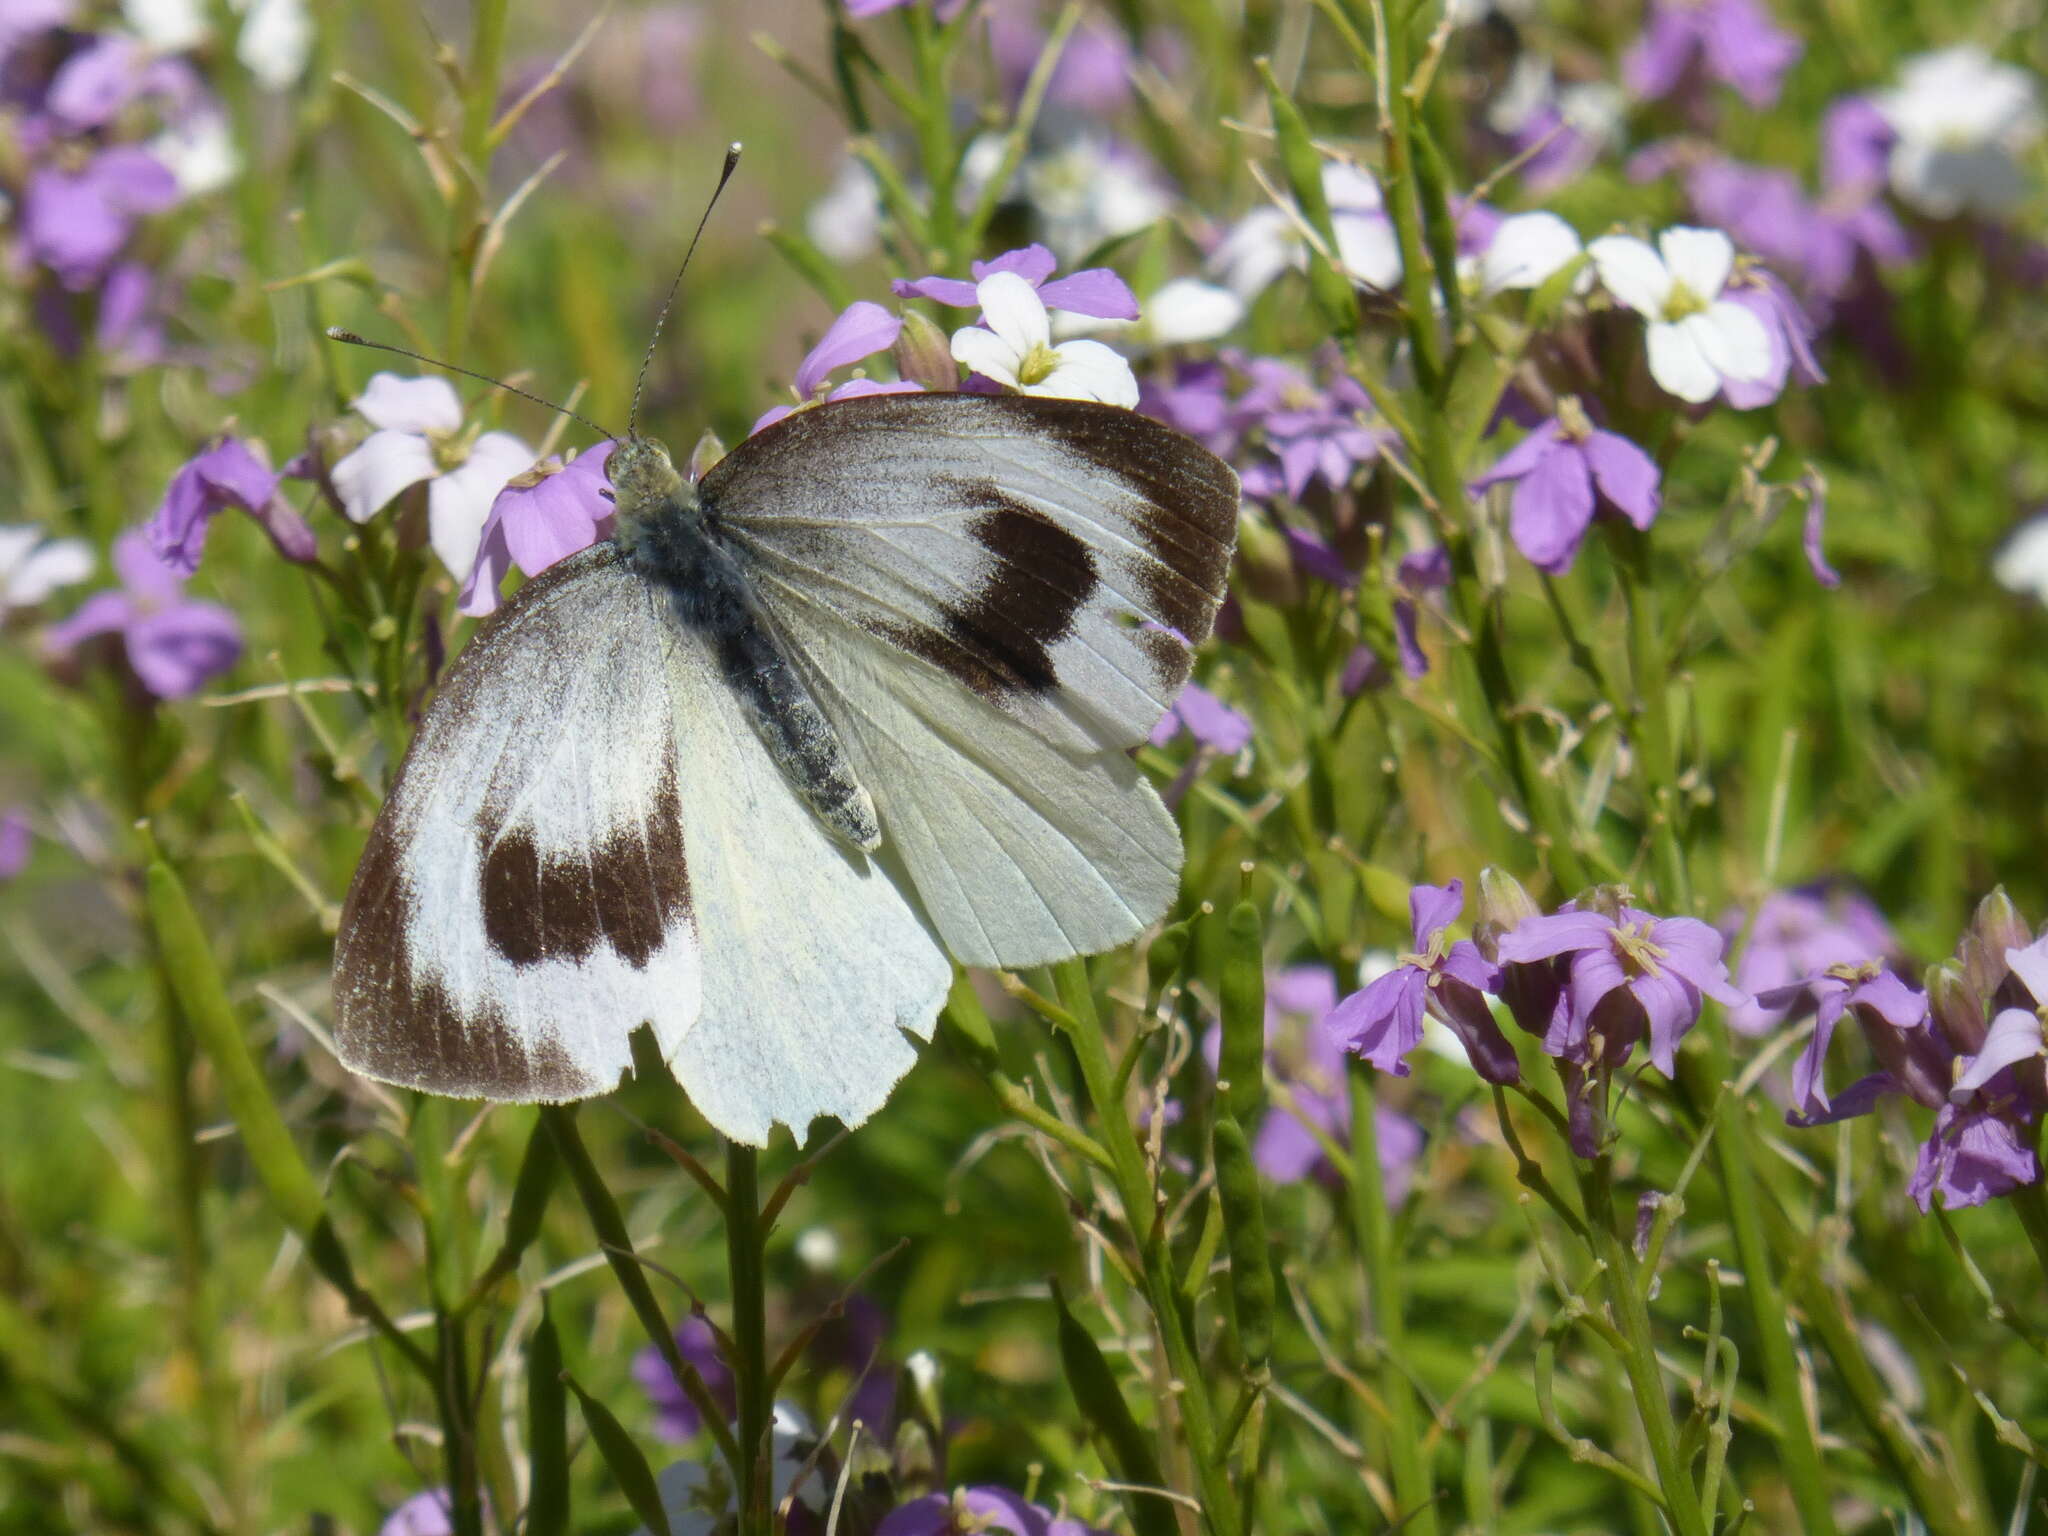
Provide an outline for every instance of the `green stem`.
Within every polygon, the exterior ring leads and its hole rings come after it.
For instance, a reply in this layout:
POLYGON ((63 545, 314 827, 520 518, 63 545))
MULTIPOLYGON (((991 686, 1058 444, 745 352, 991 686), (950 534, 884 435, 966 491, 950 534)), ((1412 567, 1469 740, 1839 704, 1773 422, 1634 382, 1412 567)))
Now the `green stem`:
POLYGON ((2048 1278, 2048 1189, 2039 1183, 2018 1186, 2009 1195, 2009 1201, 2020 1220, 2045 1278, 2048 1278))
POLYGON ((1362 1069, 1353 1068, 1350 1081, 1352 1140, 1351 1197, 1368 1297, 1369 1325, 1379 1336, 1380 1390, 1387 1412, 1387 1439, 1396 1500, 1395 1526, 1411 1536, 1433 1536, 1438 1529, 1435 1486, 1419 1429, 1419 1402, 1405 1371, 1405 1326, 1401 1258, 1386 1197, 1377 1133, 1376 1108, 1369 1080, 1362 1069))
POLYGON ((1616 1225, 1610 1158, 1602 1155, 1582 1174, 1584 1198, 1596 1256, 1605 1266, 1605 1290, 1625 1345, 1622 1358, 1668 1515, 1677 1536, 1708 1536, 1709 1526, 1679 1450, 1677 1431, 1659 1364, 1638 1265, 1629 1244, 1616 1225))
POLYGON ((1631 733, 1635 744, 1638 775, 1659 872, 1658 900, 1675 913, 1690 914, 1692 902, 1680 825, 1684 799, 1677 783, 1676 740, 1670 709, 1669 652, 1659 631, 1647 536, 1630 527, 1614 528, 1618 575, 1628 616, 1630 685, 1633 692, 1631 733))
POLYGON ((1756 1186, 1743 1104, 1736 1094, 1717 1091, 1732 1075, 1724 1030, 1713 1026, 1694 1032, 1708 1043, 1703 1068, 1710 1093, 1700 1102, 1717 1103, 1721 1122, 1713 1137, 1723 1187, 1731 1196, 1726 1203, 1744 1279, 1739 1291, 1754 1321, 1783 1472, 1800 1513, 1801 1529, 1816 1536, 1834 1536, 1832 1501, 1807 1407, 1775 1259, 1764 1232, 1757 1202, 1742 1195, 1756 1186))
POLYGON ((729 1141, 726 1160, 726 1228, 732 1311, 733 1369, 738 1407, 738 1500, 740 1536, 768 1536, 772 1517, 772 1482, 768 1475, 769 1377, 766 1357, 764 1247, 766 1235, 760 1220, 757 1149, 729 1141))
POLYGON ((1114 1182, 1141 1262, 1143 1284, 1177 1389, 1174 1394, 1199 1486, 1206 1528, 1214 1536, 1239 1536, 1241 1528, 1235 1487, 1219 1454, 1218 1417, 1209 1395, 1209 1379, 1185 1327, 1172 1260, 1157 1214, 1157 1192, 1121 1099, 1115 1093, 1115 1072, 1103 1036, 1085 963, 1073 959, 1054 967, 1061 1002, 1072 1017, 1066 1032, 1101 1124, 1101 1139, 1114 1167, 1114 1182))
POLYGON ((463 71, 461 148, 450 222, 450 286, 447 345, 450 359, 462 356, 473 316, 475 260, 486 220, 482 209, 488 193, 492 152, 490 128, 496 112, 502 74, 509 0, 476 0, 470 55, 463 71))

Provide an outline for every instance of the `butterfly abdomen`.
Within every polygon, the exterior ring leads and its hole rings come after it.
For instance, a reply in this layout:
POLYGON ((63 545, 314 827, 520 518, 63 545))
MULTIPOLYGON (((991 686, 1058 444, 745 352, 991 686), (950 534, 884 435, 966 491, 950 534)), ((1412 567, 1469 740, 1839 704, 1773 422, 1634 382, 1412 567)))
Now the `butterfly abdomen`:
POLYGON ((709 642, 727 684, 734 690, 777 768, 827 827, 858 849, 872 852, 881 842, 872 799, 856 777, 842 743, 760 611, 740 565, 707 525, 692 489, 680 485, 656 508, 636 508, 620 518, 619 542, 636 570, 663 589, 679 622, 709 642))

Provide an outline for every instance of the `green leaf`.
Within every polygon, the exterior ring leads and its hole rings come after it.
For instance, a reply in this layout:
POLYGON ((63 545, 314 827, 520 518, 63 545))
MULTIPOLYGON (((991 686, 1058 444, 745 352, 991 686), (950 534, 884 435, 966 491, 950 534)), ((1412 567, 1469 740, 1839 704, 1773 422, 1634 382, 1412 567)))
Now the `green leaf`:
POLYGON ((659 1494, 657 1481, 648 1461, 613 1414, 585 1392, 572 1376, 563 1373, 560 1379, 575 1393, 591 1438, 634 1511, 652 1536, 669 1536, 670 1528, 659 1494))

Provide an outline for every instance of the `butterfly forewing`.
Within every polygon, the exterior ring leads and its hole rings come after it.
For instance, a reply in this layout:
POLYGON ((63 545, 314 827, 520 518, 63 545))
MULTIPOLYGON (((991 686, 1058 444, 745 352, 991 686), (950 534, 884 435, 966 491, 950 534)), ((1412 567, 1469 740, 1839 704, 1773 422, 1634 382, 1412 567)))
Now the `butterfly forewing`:
POLYGON ((953 956, 968 964, 1024 966, 1114 948, 1160 916, 1173 899, 1182 854, 1174 822, 1128 758, 1187 678, 1191 648, 1210 633, 1234 544, 1238 486, 1230 469, 1180 434, 1132 413, 1086 402, 964 395, 896 395, 847 400, 799 413, 743 444, 700 487, 708 518, 743 557, 759 598, 831 717, 879 810, 885 849, 902 861, 953 956))
POLYGON ((713 524, 744 554, 764 604, 816 609, 945 674, 992 708, 1025 722, 1049 742, 1075 752, 1127 747, 1142 741, 1187 678, 1192 648, 1207 637, 1224 592, 1235 536, 1239 492, 1231 469, 1181 434, 1132 412, 1075 400, 926 393, 855 398, 796 413, 741 445, 707 476, 700 490, 713 524))

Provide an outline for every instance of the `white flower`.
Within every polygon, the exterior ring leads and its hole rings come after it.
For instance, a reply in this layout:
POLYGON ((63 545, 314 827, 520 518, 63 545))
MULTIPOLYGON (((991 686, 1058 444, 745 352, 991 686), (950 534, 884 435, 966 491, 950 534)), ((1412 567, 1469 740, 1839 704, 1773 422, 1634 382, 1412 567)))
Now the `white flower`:
POLYGON ((445 380, 435 377, 407 379, 382 371, 372 378, 354 407, 376 430, 357 448, 334 466, 331 478, 349 519, 362 524, 412 485, 428 481, 428 538, 437 556, 458 580, 466 579, 475 563, 483 527, 493 500, 511 478, 534 465, 536 453, 512 433, 487 431, 470 443, 461 435, 462 409, 453 387, 445 380))
POLYGON ((1013 272, 1001 271, 983 278, 975 287, 985 326, 964 327, 952 334, 952 357, 989 379, 1031 395, 1086 399, 1132 409, 1138 404, 1138 386, 1127 361, 1103 343, 1079 339, 1052 346, 1048 313, 1030 282, 1013 272))
POLYGON ((123 0, 121 10, 131 29, 151 49, 160 52, 180 52, 194 48, 206 38, 208 32, 206 0, 123 0))
POLYGON ((149 144, 150 153, 170 169, 184 198, 203 197, 229 184, 242 168, 227 116, 217 108, 207 107, 196 110, 162 130, 149 144))
POLYGON ((1066 261, 1073 262, 1109 241, 1141 231, 1165 216, 1173 206, 1170 198, 1144 161, 1092 135, 1079 135, 1053 151, 1035 156, 1025 164, 1022 178, 1026 194, 1043 224, 1045 243, 1066 261))
MULTIPOLYGON (((728 1469, 722 1459, 696 1459, 674 1463, 657 1474, 657 1488, 671 1536, 707 1536, 732 1528, 734 1503, 728 1469)), ((773 1446, 771 1487, 773 1503, 778 1507, 791 1497, 816 1519, 830 1502, 831 1491, 815 1466, 797 1483, 816 1438, 812 1425, 792 1406, 778 1401, 773 1408, 771 1427, 773 1446)), ((644 1526, 634 1536, 647 1536, 644 1526)))
POLYGON ((2035 77, 2021 68, 1995 60, 1976 46, 1966 44, 1910 58, 1902 67, 1900 86, 1876 97, 1877 107, 1899 138, 1889 161, 1892 186, 1901 199, 1933 217, 1947 218, 1968 211, 1994 217, 2009 211, 2026 193, 2019 156, 2042 135, 2043 121, 2035 77))
POLYGON ((1748 308, 1720 296, 1735 262, 1733 244, 1722 231, 1678 226, 1660 233, 1656 248, 1630 236, 1603 236, 1587 247, 1602 284, 1621 303, 1646 317, 1649 370, 1657 383, 1670 394, 1691 403, 1704 403, 1719 391, 1723 381, 1752 382, 1768 377, 1772 364, 1771 341, 1761 321, 1748 308))
POLYGON ((0 619, 11 611, 40 603, 59 587, 78 583, 90 575, 95 561, 91 547, 80 539, 46 540, 42 529, 31 525, 0 526, 0 619))
POLYGON ((244 16, 236 42, 236 56, 265 90, 282 91, 297 82, 307 66, 314 40, 314 27, 303 0, 232 0, 233 8, 244 16))
POLYGON ((2001 586, 2017 593, 2029 594, 2048 606, 2048 513, 2037 513, 2009 535, 1993 561, 1993 576, 2001 586))
POLYGON ((1198 278, 1184 276, 1169 280, 1143 303, 1138 321, 1111 320, 1061 311, 1053 325, 1060 336, 1111 335, 1127 347, 1140 349, 1204 343, 1218 339, 1239 325, 1247 312, 1245 302, 1233 291, 1198 278))
MULTIPOLYGON (((1475 273, 1480 293, 1488 295, 1509 290, 1531 290, 1540 287, 1581 253, 1582 245, 1573 228, 1556 214, 1540 210, 1510 215, 1502 221, 1476 264, 1475 273)), ((1591 286, 1591 270, 1582 273, 1579 287, 1591 286)))
POLYGON ((875 175, 860 161, 850 156, 844 158, 829 189, 805 214, 805 232, 819 251, 835 262, 849 264, 860 260, 876 251, 883 210, 875 175))
MULTIPOLYGON (((1399 283, 1403 269, 1397 238, 1375 179, 1363 169, 1339 161, 1326 161, 1320 174, 1336 241, 1335 261, 1357 282, 1386 291, 1399 283)), ((1237 222, 1209 255, 1207 269, 1248 303, 1287 270, 1306 270, 1308 245, 1301 214, 1292 206, 1256 208, 1237 222)))

